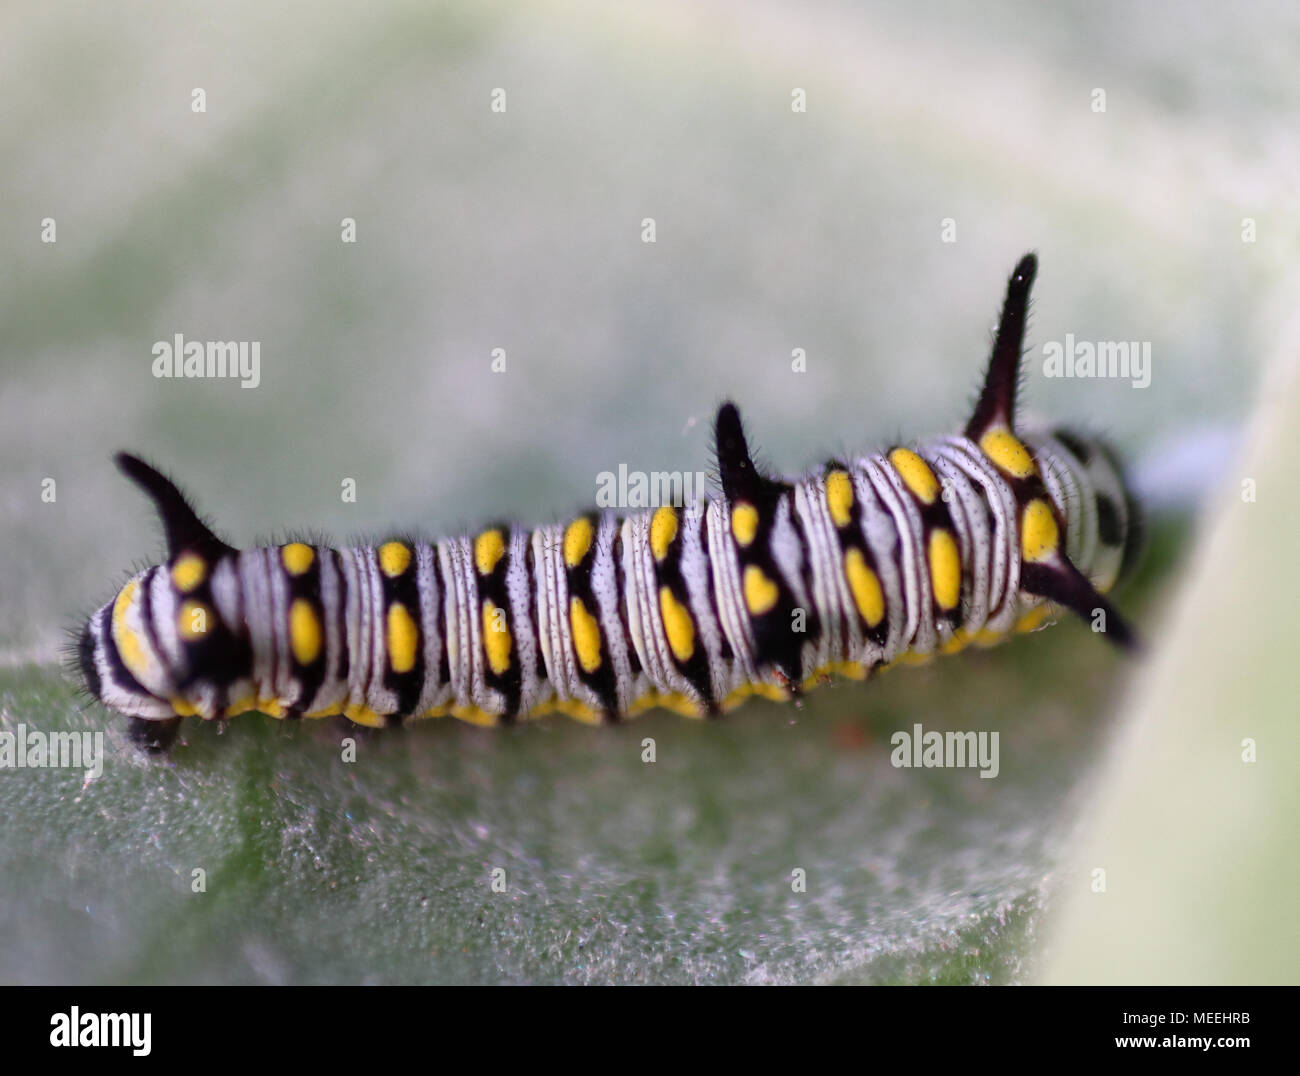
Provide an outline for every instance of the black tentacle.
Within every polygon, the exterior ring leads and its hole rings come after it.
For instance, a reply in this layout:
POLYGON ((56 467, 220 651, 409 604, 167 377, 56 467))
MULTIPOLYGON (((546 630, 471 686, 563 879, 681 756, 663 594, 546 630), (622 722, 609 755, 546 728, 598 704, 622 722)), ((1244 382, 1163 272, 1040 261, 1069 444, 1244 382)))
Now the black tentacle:
POLYGON ((1037 270, 1037 259, 1033 253, 1027 253, 1018 263, 1008 283, 1000 320, 979 400, 965 431, 966 437, 977 442, 989 430, 1001 425, 1014 430, 1015 408, 1029 295, 1037 270))
POLYGON ((154 503, 162 523, 166 539, 169 557, 173 559, 183 552, 194 551, 211 559, 238 551, 217 537, 199 517, 176 485, 158 471, 135 456, 122 452, 115 455, 115 461, 120 470, 146 493, 154 503))

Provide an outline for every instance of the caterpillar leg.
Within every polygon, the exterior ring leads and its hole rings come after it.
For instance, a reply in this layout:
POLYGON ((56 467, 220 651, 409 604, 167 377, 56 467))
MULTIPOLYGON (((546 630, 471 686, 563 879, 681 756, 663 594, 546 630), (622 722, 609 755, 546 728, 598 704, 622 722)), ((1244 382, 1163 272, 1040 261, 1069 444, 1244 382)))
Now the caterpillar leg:
POLYGON ((128 721, 128 736, 133 744, 151 753, 164 753, 168 751, 176 739, 182 719, 178 717, 160 720, 151 720, 132 716, 128 721))

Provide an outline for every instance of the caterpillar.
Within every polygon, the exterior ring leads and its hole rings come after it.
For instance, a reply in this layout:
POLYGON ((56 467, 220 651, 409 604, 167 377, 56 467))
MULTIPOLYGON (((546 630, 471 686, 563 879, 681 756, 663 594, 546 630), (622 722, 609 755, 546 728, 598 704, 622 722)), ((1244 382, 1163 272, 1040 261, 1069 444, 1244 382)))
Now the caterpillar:
POLYGON ((287 719, 342 714, 360 725, 385 726, 412 717, 448 715, 486 726, 557 712, 591 723, 613 721, 658 706, 693 716, 716 716, 754 695, 787 700, 837 674, 854 679, 1035 629, 1061 606, 1087 619, 1118 647, 1133 648, 1135 636, 1105 595, 1133 561, 1136 510, 1113 454, 1099 441, 1062 428, 1016 431, 1015 409, 1027 305, 1038 262, 1028 253, 1009 279, 982 389, 963 432, 827 464, 790 481, 762 473, 752 458, 738 409, 728 401, 717 410, 714 436, 721 497, 630 512, 594 511, 531 530, 503 525, 432 543, 395 539, 372 546, 336 549, 297 541, 240 551, 215 536, 172 482, 133 455, 118 454, 117 465, 153 502, 165 532, 168 561, 136 573, 81 628, 73 656, 90 696, 131 719, 131 737, 152 750, 168 748, 183 717, 227 718, 249 710, 287 719))

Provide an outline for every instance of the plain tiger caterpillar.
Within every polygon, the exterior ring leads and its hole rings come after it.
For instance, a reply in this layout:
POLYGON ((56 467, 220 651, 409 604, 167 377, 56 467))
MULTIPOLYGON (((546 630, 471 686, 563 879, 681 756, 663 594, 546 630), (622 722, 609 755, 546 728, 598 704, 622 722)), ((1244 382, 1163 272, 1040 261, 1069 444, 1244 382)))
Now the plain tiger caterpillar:
POLYGON ((132 719, 133 736, 150 747, 168 746, 183 715, 219 719, 250 710, 291 718, 342 714, 362 725, 383 726, 410 717, 449 715, 486 726, 557 711, 587 722, 611 721, 658 705, 694 716, 717 715, 753 695, 787 700, 834 674, 860 679, 896 663, 916 662, 1037 627, 1057 604, 1101 625, 1112 643, 1132 647, 1132 632, 1104 596, 1131 559, 1135 517, 1118 467, 1101 443, 1062 430, 1016 433, 1014 413, 1027 304, 1037 265, 1033 254, 1024 256, 1009 281, 982 393, 963 433, 841 461, 789 482, 765 475, 754 466, 736 406, 722 404, 714 427, 722 498, 629 513, 595 512, 533 530, 504 526, 434 543, 399 541, 339 550, 299 542, 239 551, 212 534, 173 483, 134 456, 118 455, 118 466, 153 499, 166 533, 169 561, 138 572, 83 626, 76 657, 89 694, 132 719))

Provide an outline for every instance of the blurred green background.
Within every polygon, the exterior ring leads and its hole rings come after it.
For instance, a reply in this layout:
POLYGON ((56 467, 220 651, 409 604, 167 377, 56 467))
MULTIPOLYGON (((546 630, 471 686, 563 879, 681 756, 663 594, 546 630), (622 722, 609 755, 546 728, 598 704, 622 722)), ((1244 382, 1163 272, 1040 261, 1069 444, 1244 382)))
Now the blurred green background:
POLYGON ((1236 470, 1220 446, 1251 426, 1265 368, 1293 361, 1297 234, 1293 80, 1300 13, 1285 5, 1093 4, 1065 11, 1007 3, 490 4, 14 3, 0 11, 0 460, 0 723, 107 730, 110 759, 97 782, 60 770, 0 770, 0 981, 249 982, 1022 982, 1039 973, 1044 908, 1071 878, 1063 858, 1105 795, 1107 745, 1127 727, 1122 702, 1143 675, 1073 623, 986 653, 822 691, 800 709, 755 703, 717 726, 661 715, 599 732, 556 720, 496 734, 441 721, 362 741, 356 763, 340 762, 340 727, 243 719, 223 729, 193 725, 167 760, 139 758, 106 712, 84 706, 57 666, 61 631, 111 594, 124 569, 160 552, 156 524, 108 459, 126 447, 166 467, 237 545, 307 530, 345 540, 401 528, 438 536, 496 518, 551 521, 592 502, 601 470, 709 470, 709 419, 721 398, 737 399, 766 461, 785 472, 876 443, 956 428, 972 400, 1007 273, 1026 249, 1040 252, 1023 400, 1028 411, 1106 432, 1161 495, 1145 574, 1120 601, 1180 661, 1162 611, 1186 583, 1199 494, 1234 499, 1236 470), (888 735, 919 720, 927 727, 1002 731, 1002 775, 893 769, 888 735), (1064 337, 1152 342, 1152 385, 1042 378, 1041 346, 1064 337), (261 385, 153 378, 151 346, 180 332, 192 340, 260 340, 261 385), (644 736, 656 738, 658 763, 640 762, 644 736), (356 219, 357 243, 340 242, 342 218, 356 219), (190 893, 192 869, 207 871, 207 893, 190 893), (340 501, 342 478, 356 479, 357 503, 340 501))

